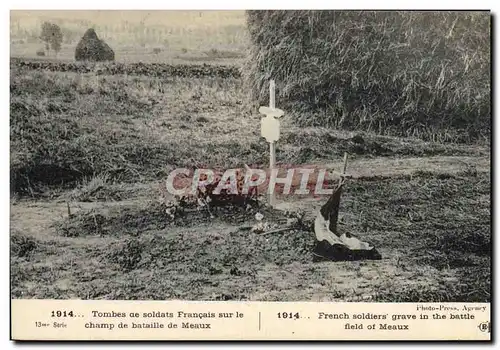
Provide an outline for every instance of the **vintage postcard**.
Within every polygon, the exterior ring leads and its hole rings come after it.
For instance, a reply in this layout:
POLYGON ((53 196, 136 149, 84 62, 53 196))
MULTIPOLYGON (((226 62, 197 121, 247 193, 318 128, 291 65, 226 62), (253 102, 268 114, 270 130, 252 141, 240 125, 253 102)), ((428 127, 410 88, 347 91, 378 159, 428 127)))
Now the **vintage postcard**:
POLYGON ((10 267, 11 340, 491 340, 491 12, 485 11, 200 10, 11 10, 10 15, 10 267))

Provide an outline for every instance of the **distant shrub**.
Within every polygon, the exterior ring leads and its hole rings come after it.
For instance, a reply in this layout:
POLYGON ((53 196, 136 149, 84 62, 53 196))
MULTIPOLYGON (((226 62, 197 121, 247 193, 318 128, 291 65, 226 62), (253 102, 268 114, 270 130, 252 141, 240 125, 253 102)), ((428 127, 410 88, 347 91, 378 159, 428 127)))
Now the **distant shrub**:
POLYGON ((38 56, 45 56, 45 51, 42 49, 41 49, 37 51, 36 54, 38 56))
POLYGON ((162 49, 161 51, 161 48, 153 48, 153 52, 154 54, 158 54, 161 53, 162 49))
POLYGON ((47 50, 51 49, 58 53, 61 49, 63 39, 63 35, 61 29, 58 25, 47 22, 44 22, 42 25, 41 39, 45 44, 47 50))

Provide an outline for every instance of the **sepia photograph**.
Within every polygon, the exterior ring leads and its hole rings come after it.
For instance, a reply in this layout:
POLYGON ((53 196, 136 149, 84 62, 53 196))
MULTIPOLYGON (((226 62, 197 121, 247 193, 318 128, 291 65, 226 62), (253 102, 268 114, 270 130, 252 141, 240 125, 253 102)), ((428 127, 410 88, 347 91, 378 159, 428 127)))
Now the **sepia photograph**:
POLYGON ((491 303, 491 237, 492 15, 490 11, 420 10, 10 10, 10 291, 12 299, 274 302, 449 303, 491 303))

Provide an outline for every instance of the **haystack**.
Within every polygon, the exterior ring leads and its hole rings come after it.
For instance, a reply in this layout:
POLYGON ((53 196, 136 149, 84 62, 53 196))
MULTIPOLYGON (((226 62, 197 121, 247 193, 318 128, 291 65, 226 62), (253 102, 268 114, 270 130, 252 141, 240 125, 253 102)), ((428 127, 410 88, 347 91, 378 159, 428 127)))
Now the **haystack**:
POLYGON ((328 200, 321 208, 318 213, 314 223, 314 229, 316 240, 316 245, 313 251, 313 261, 343 261, 366 260, 379 260, 383 258, 376 248, 354 236, 347 232, 340 232, 338 229, 338 222, 341 194, 345 183, 343 178, 328 200))
POLYGON ((276 106, 295 116, 298 124, 372 131, 416 136, 433 130, 456 128, 469 132, 486 131, 490 128, 490 14, 486 12, 472 12, 354 11, 246 11, 250 43, 250 51, 243 72, 254 103, 267 104, 269 78, 276 81, 276 106))
POLYGON ((99 39, 94 29, 91 28, 86 31, 84 35, 80 41, 77 45, 75 51, 75 59, 78 61, 114 61, 115 57, 114 52, 109 45, 104 42, 103 40, 99 39))

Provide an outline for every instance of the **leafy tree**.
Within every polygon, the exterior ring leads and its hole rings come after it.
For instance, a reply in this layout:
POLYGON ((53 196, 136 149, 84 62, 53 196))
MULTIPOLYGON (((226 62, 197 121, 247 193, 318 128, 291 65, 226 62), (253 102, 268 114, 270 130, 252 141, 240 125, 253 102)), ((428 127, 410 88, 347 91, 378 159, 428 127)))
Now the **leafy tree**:
POLYGON ((41 39, 45 44, 46 50, 50 50, 50 48, 56 52, 56 55, 60 50, 63 39, 63 35, 61 30, 59 26, 48 22, 43 22, 42 27, 41 39))

